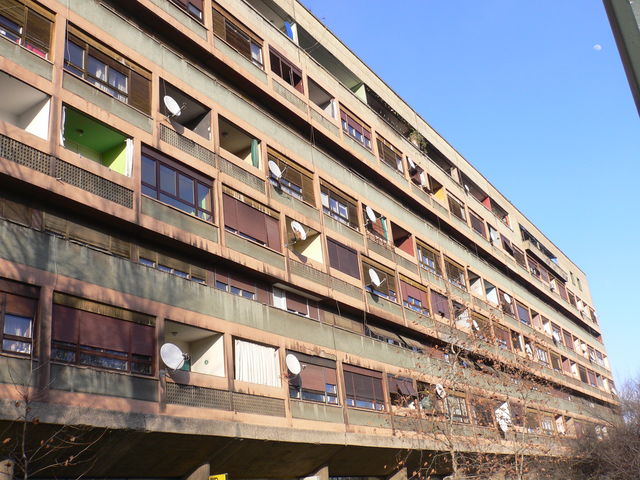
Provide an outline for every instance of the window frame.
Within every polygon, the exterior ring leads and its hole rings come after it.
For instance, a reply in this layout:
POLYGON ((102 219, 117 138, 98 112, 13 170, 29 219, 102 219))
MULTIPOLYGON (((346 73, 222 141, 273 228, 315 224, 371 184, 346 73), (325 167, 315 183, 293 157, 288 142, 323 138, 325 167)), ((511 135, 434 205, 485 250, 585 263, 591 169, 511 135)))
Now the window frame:
POLYGON ((423 243, 423 242, 417 241, 417 247, 418 259, 420 267, 421 268, 439 277, 443 277, 442 256, 438 250, 423 243), (424 255, 423 250, 425 250, 433 255, 433 259, 429 256, 424 255), (422 261, 423 259, 431 260, 429 262, 422 261))
POLYGON ((359 225, 357 211, 357 202, 324 182, 321 182, 320 187, 322 209, 324 214, 345 225, 359 232, 359 225), (346 210, 346 217, 339 211, 341 206, 346 210), (334 201, 339 210, 333 209, 332 202, 334 201))
POLYGON ((378 154, 378 158, 384 163, 395 170, 400 173, 404 173, 404 161, 402 152, 399 150, 382 136, 378 134, 376 136, 376 143, 378 154))
POLYGON ((24 295, 11 289, 2 288, 4 282, 0 280, 0 354, 17 355, 23 357, 33 357, 36 345, 36 339, 38 299, 24 295), (23 320, 29 320, 29 336, 6 332, 8 316, 23 320), (30 318, 22 308, 26 308, 26 304, 18 307, 9 307, 8 302, 9 296, 18 298, 20 303, 26 302, 31 303, 32 313, 30 318), (11 344, 22 344, 28 346, 27 351, 13 350, 4 347, 6 343, 11 344), (8 311, 9 308, 14 311, 8 311))
POLYGON ((188 166, 180 163, 160 153, 143 146, 141 156, 141 191, 142 195, 146 196, 209 223, 214 223, 215 213, 213 199, 213 180, 198 173, 188 166), (175 184, 177 194, 165 191, 161 189, 161 173, 162 167, 171 170, 175 172, 176 186, 175 184), (193 186, 193 204, 189 204, 185 199, 180 196, 180 181, 181 175, 191 181, 193 186), (155 162, 155 186, 144 180, 145 159, 155 162), (211 208, 208 210, 199 206, 200 186, 208 189, 207 199, 211 208), (162 195, 175 201, 193 207, 195 213, 192 213, 175 204, 169 203, 161 198, 162 195), (155 198, 148 192, 152 189, 156 194, 155 198))
MULTIPOLYGON (((343 372, 344 390, 345 406, 353 408, 357 408, 371 410, 381 412, 386 411, 386 401, 383 386, 382 373, 353 365, 343 364, 342 367, 343 372), (355 380, 359 378, 364 382, 366 378, 370 379, 371 383, 370 397, 365 397, 358 395, 355 380), (376 390, 376 383, 378 383, 378 387, 376 390), (380 398, 376 395, 380 393, 380 398)), ((360 387, 365 386, 361 384, 360 387)))
POLYGON ((212 2, 212 12, 213 34, 224 42, 260 69, 264 70, 264 54, 263 47, 264 43, 262 39, 256 35, 240 21, 215 2, 212 2), (248 45, 248 55, 234 44, 234 42, 228 38, 228 32, 230 26, 236 37, 246 41, 248 45), (259 51, 259 58, 254 57, 254 51, 259 51))
POLYGON ((300 93, 304 95, 304 83, 302 70, 287 59, 284 55, 280 53, 271 46, 269 46, 269 60, 271 72, 280 78, 291 87, 300 93), (288 75, 284 68, 284 67, 288 68, 288 75), (296 75, 299 80, 296 81, 296 75), (276 68, 276 63, 277 65, 277 71, 276 68))
POLYGON ((315 208, 315 192, 313 176, 311 172, 269 147, 267 149, 267 157, 268 161, 272 161, 282 170, 282 175, 278 180, 274 176, 269 169, 269 181, 274 187, 283 191, 289 195, 315 208), (300 176, 300 180, 296 181, 289 172, 294 172, 300 176))
POLYGON ((368 292, 376 296, 384 298, 392 302, 397 303, 398 301, 398 292, 396 278, 396 273, 392 270, 375 263, 368 259, 362 259, 362 266, 365 279, 365 284, 364 289, 368 292), (375 287, 370 280, 368 272, 370 268, 374 270, 382 281, 379 287, 375 287))
POLYGON ((340 103, 340 115, 342 130, 352 138, 370 151, 373 149, 372 138, 372 131, 370 127, 342 105, 340 103))
POLYGON ((5 15, 0 14, 0 35, 10 41, 19 45, 42 58, 49 59, 52 45, 51 41, 55 17, 54 13, 34 2, 27 0, 12 0, 16 5, 14 8, 22 7, 21 15, 17 14, 5 15), (36 38, 32 35, 29 27, 35 21, 40 23, 39 27, 46 25, 48 31, 46 35, 48 37, 44 44, 42 38, 36 38))
POLYGON ((287 350, 286 354, 294 354, 302 366, 302 370, 300 374, 296 375, 289 380, 289 398, 316 403, 336 406, 340 406, 340 401, 338 384, 337 365, 336 361, 320 357, 303 354, 299 352, 291 351, 287 350), (325 386, 324 391, 311 388, 305 388, 305 370, 309 365, 313 370, 321 369, 325 382, 325 386), (331 383, 327 380, 332 380, 336 383, 331 383), (322 396, 322 400, 318 399, 322 396))

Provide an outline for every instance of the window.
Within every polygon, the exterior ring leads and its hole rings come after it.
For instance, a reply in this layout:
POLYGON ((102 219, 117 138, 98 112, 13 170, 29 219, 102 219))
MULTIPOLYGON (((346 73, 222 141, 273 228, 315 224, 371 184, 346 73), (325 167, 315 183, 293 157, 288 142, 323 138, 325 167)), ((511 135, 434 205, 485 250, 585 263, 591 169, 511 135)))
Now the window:
POLYGON ((247 59, 260 68, 263 68, 262 40, 218 5, 214 4, 213 13, 213 28, 214 34, 225 41, 247 59))
POLYGON ((537 433, 540 428, 540 419, 537 413, 533 411, 527 411, 525 419, 525 427, 528 433, 537 433))
POLYGON ((188 129, 208 140, 211 138, 211 109, 167 82, 160 78, 159 99, 160 112, 167 117, 174 128, 180 133, 182 133, 181 127, 188 129), (165 105, 164 98, 167 96, 173 98, 180 107, 180 112, 176 115, 172 114, 165 105))
POLYGON ((475 336, 486 342, 490 342, 492 338, 491 327, 491 323, 489 319, 478 314, 474 312, 472 314, 472 326, 475 336))
POLYGON ((67 106, 63 106, 62 132, 61 133, 63 146, 67 149, 74 152, 83 157, 87 158, 123 175, 131 176, 133 163, 133 140, 124 134, 113 129, 109 126, 67 106))
POLYGON ((281 249, 279 213, 227 187, 223 187, 223 205, 225 229, 242 237, 278 251, 281 249))
POLYGON ((375 266, 367 262, 363 262, 363 269, 366 273, 366 282, 365 289, 369 292, 377 296, 385 298, 393 302, 397 302, 396 294, 397 290, 396 287, 395 274, 392 270, 379 266, 375 266), (376 285, 376 281, 380 282, 376 285))
POLYGON ((2 342, 2 352, 24 355, 28 356, 32 354, 33 350, 33 342, 34 326, 37 303, 37 300, 5 292, 0 291, 0 331, 2 342))
POLYGON ((397 334, 389 329, 377 326, 367 323, 365 326, 365 335, 388 344, 394 345, 405 348, 405 344, 401 337, 397 334))
POLYGON ((536 357, 539 363, 540 363, 546 366, 549 366, 549 355, 547 351, 541 347, 537 345, 536 344, 535 349, 536 357))
POLYGON ((369 149, 372 149, 371 138, 371 129, 354 115, 343 107, 341 107, 340 110, 342 127, 344 132, 369 149))
POLYGON ((180 260, 171 256, 168 256, 139 246, 138 251, 138 259, 139 263, 148 267, 157 269, 166 273, 168 273, 202 284, 207 284, 207 270, 180 260))
POLYGON ((205 329, 196 327, 182 323, 167 320, 165 323, 165 342, 170 342, 178 346, 185 355, 185 360, 184 364, 180 370, 186 371, 194 373, 224 377, 225 373, 224 336, 220 333, 205 329))
POLYGON ((287 60, 280 54, 271 48, 270 49, 270 59, 271 71, 284 80, 288 84, 297 90, 301 93, 304 93, 302 71, 287 60))
POLYGON ((302 367, 301 373, 293 377, 289 380, 289 396, 293 398, 315 402, 335 405, 339 404, 337 393, 336 361, 320 357, 311 356, 296 352, 286 352, 294 355, 299 360, 302 367))
POLYGON ((527 266, 525 258, 525 255, 523 251, 513 244, 512 243, 513 256, 518 264, 524 268, 525 268, 526 270, 527 266))
POLYGON ((363 204, 362 207, 362 213, 365 223, 365 227, 367 231, 373 234, 373 238, 377 238, 376 237, 386 243, 389 237, 388 232, 387 222, 385 217, 378 212, 374 210, 370 207, 374 215, 376 220, 372 221, 369 217, 366 210, 367 206, 363 204))
POLYGON ((348 199, 346 195, 339 193, 334 189, 325 184, 321 184, 321 196, 323 212, 327 215, 342 223, 358 230, 358 221, 356 203, 355 201, 348 199))
POLYGON ((443 401, 439 398, 435 392, 435 386, 419 381, 417 383, 418 397, 421 409, 421 410, 425 415, 432 416, 440 415, 442 413, 443 401))
POLYGON ((336 103, 334 97, 320 86, 313 80, 307 76, 307 80, 309 91, 309 99, 331 118, 336 118, 336 103))
POLYGON ((525 324, 530 325, 531 323, 531 318, 530 313, 528 308, 522 304, 520 302, 516 301, 516 305, 517 315, 520 321, 525 324))
POLYGON ((269 172, 269 180, 274 187, 283 191, 290 195, 311 205, 315 205, 313 181, 313 174, 282 155, 269 148, 268 151, 268 160, 273 162, 280 168, 282 175, 279 179, 274 177, 270 170, 269 172))
POLYGON ((552 353, 550 355, 552 369, 559 372, 562 372, 561 359, 559 355, 552 353))
POLYGON ((213 222, 212 191, 212 181, 192 170, 158 153, 147 148, 143 148, 142 155, 142 193, 145 195, 177 208, 187 213, 198 217, 209 222, 213 222))
POLYGON ((273 305, 277 307, 295 314, 315 319, 319 319, 319 312, 318 305, 316 301, 290 291, 286 291, 279 288, 273 287, 272 291, 273 295, 273 305))
POLYGON ((148 115, 150 111, 151 99, 151 73, 134 63, 126 59, 108 47, 98 42, 74 27, 68 26, 67 37, 65 50, 64 69, 82 78, 104 92, 126 103, 148 115))
POLYGON ((580 365, 577 366, 580 380, 584 383, 589 383, 589 382, 587 374, 587 369, 584 367, 580 365))
POLYGON ((503 327, 494 324, 494 333, 495 337, 496 345, 503 349, 507 350, 511 349, 510 343, 510 339, 509 330, 503 327))
POLYGON ((499 299, 502 311, 507 314, 511 316, 515 316, 514 308, 513 303, 513 299, 506 293, 499 290, 499 299))
POLYGON ((481 299, 485 296, 485 292, 482 280, 482 278, 473 272, 467 269, 467 274, 469 281, 470 292, 481 299))
POLYGON ((472 410, 475 423, 480 426, 494 426, 493 413, 493 409, 491 405, 488 401, 478 398, 474 398, 471 402, 472 410))
POLYGON ((360 279, 360 273, 358 263, 358 256, 356 250, 350 248, 328 237, 327 238, 327 243, 330 266, 340 271, 357 279, 360 279))
POLYGON ((28 0, 24 1, 16 0, 4 0, 0 2, 0 35, 18 44, 23 46, 32 52, 44 58, 48 58, 51 40, 51 31, 54 18, 54 14, 35 3, 28 0))
POLYGON ((394 246, 399 249, 413 256, 414 254, 413 239, 413 235, 407 230, 401 227, 393 222, 391 222, 391 230, 393 242, 394 246))
POLYGON ((466 222, 466 218, 464 204, 455 198, 448 194, 448 200, 449 208, 452 214, 461 220, 466 222))
POLYGON ((394 169, 400 172, 404 172, 402 153, 398 150, 385 139, 378 135, 376 140, 377 145, 378 153, 380 160, 394 169))
POLYGON ((402 296, 403 306, 416 312, 422 315, 429 316, 428 295, 426 288, 409 279, 401 278, 400 281, 400 285, 402 296))
POLYGON ((447 297, 431 289, 431 302, 432 312, 441 316, 442 317, 449 319, 451 318, 449 303, 447 297))
POLYGON ((266 286, 257 282, 252 278, 237 272, 224 269, 225 268, 216 267, 214 275, 214 285, 217 289, 251 300, 260 301, 261 303, 270 304, 270 294, 266 286))
POLYGON ((385 408, 382 384, 382 373, 347 364, 343 364, 343 370, 344 376, 346 405, 353 407, 363 408, 373 410, 383 411, 385 408))
POLYGON ((465 276, 465 271, 463 267, 455 263, 449 259, 445 257, 445 267, 447 278, 450 283, 463 290, 467 291, 465 276))
POLYGON ((485 279, 484 282, 485 294, 488 301, 494 305, 498 305, 500 303, 498 297, 498 289, 492 284, 485 279))
POLYGON ((261 143, 259 139, 234 124, 225 118, 220 116, 218 120, 219 128, 218 128, 220 147, 244 162, 259 169, 261 165, 261 143))
POLYGON ((235 338, 234 341, 234 352, 235 380, 274 387, 281 387, 279 356, 277 348, 247 341, 235 338))
POLYGON ((450 417, 454 422, 469 423, 469 419, 465 397, 461 396, 449 394, 444 399, 446 410, 449 419, 450 417))
POLYGON ((49 139, 49 125, 51 100, 50 96, 11 76, 3 72, 0 72, 0 92, 12 92, 13 98, 25 99, 29 98, 29 102, 2 102, 0 105, 0 117, 4 121, 24 130, 45 140, 49 139))
POLYGON ((54 303, 52 317, 52 360, 61 362, 145 375, 153 375, 153 359, 155 348, 155 331, 153 317, 138 313, 60 294, 54 294, 54 303))
POLYGON ((414 386, 413 380, 408 378, 392 376, 388 376, 388 383, 391 406, 393 411, 404 408, 412 410, 417 409, 417 402, 418 394, 414 386))
POLYGON ((423 244, 418 243, 418 256, 420 267, 438 276, 442 276, 442 267, 440 261, 440 253, 436 250, 423 244))
POLYGON ((203 12, 202 14, 203 6, 203 0, 171 0, 176 4, 182 8, 190 15, 198 20, 202 22, 203 18, 203 12))
POLYGON ((574 345, 573 338, 571 333, 565 330, 562 330, 562 335, 564 342, 565 347, 573 351, 574 349, 574 345))
POLYGON ((486 229, 484 221, 480 216, 473 212, 474 211, 469 210, 469 215, 471 223, 471 226, 473 230, 484 238, 487 236, 486 229))

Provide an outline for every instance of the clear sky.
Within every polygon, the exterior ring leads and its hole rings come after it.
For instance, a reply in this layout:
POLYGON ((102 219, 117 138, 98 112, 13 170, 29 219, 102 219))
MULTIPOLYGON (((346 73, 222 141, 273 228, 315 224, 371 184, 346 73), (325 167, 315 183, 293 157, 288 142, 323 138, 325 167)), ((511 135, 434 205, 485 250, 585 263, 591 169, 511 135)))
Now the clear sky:
POLYGON ((640 374, 640 309, 636 303, 640 297, 640 200, 640 123, 602 1, 599 0, 304 0, 304 4, 454 147, 481 172, 558 246, 587 273, 616 381, 640 374))

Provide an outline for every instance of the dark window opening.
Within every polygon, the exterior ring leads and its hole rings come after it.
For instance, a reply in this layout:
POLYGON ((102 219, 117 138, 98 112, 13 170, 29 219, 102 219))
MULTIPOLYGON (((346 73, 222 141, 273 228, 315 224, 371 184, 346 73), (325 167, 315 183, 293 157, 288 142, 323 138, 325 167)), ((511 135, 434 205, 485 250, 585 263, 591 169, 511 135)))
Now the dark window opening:
POLYGON ((270 47, 270 63, 272 72, 282 79, 288 84, 297 90, 301 93, 304 93, 302 71, 287 60, 281 55, 272 49, 270 47))

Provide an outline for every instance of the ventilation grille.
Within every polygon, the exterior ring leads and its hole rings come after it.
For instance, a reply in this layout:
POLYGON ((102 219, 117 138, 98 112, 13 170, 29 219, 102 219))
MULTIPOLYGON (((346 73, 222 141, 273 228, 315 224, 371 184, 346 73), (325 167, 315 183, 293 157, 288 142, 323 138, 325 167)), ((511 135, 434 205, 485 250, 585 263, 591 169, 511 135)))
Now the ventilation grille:
POLYGON ((3 135, 0 135, 0 156, 45 174, 55 177, 64 182, 128 208, 133 208, 133 192, 125 187, 52 156, 3 135))
POLYGON ((175 131, 164 125, 160 125, 160 139, 165 142, 202 161, 216 168, 215 154, 211 151, 203 147, 197 143, 179 134, 175 131))
POLYGON ((265 193, 265 182, 261 179, 223 158, 220 158, 220 170, 229 175, 237 179, 262 193, 265 193))
POLYGON ((284 417, 285 413, 284 400, 239 393, 232 393, 227 391, 195 386, 178 384, 171 382, 167 382, 166 387, 166 403, 195 407, 206 408, 264 415, 284 417))
POLYGON ((329 286, 330 277, 326 274, 318 270, 298 262, 290 260, 289 263, 290 273, 296 275, 309 279, 317 283, 325 286, 329 286))

